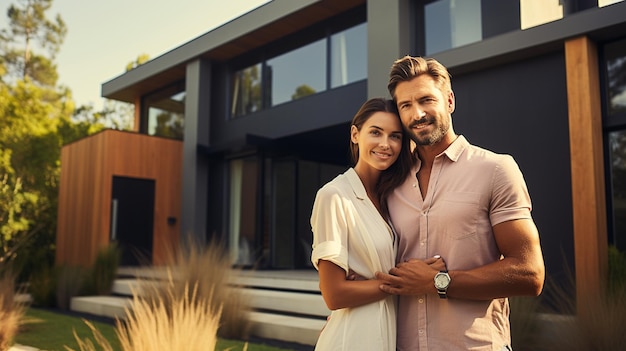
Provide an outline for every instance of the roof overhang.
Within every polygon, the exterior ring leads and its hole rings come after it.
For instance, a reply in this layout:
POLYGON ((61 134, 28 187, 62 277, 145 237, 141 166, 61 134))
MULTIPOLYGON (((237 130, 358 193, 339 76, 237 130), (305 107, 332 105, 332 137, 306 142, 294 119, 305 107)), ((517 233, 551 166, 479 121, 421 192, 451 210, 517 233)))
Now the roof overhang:
POLYGON ((134 104, 135 99, 160 87, 185 79, 186 63, 201 58, 223 62, 260 47, 301 30, 316 23, 364 4, 366 0, 273 0, 166 53, 115 78, 102 84, 101 96, 134 104))

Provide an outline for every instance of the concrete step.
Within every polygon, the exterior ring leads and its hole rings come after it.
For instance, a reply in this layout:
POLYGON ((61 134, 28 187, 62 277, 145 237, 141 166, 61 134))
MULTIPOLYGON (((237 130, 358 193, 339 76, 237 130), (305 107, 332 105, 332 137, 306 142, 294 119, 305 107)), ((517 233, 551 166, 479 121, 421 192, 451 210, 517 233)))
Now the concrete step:
MULTIPOLYGON (((316 272, 287 271, 283 272, 271 271, 240 271, 232 275, 231 285, 242 292, 254 311, 249 314, 252 323, 251 334, 259 337, 299 343, 306 345, 314 345, 321 330, 330 312, 323 301, 319 289, 316 272)), ((149 284, 144 279, 157 281, 167 279, 165 270, 141 268, 123 268, 117 273, 121 277, 115 280, 112 289, 113 296, 82 296, 72 298, 70 308, 74 311, 113 318, 125 318, 126 314, 125 309, 131 305, 133 292, 141 293, 141 290, 147 288, 141 284, 149 284)))
POLYGON ((317 294, 269 290, 245 288, 238 288, 251 306, 256 309, 278 311, 288 314, 296 314, 323 317, 318 319, 325 319, 330 313, 321 296, 317 294))
POLYGON ((71 298, 70 307, 71 311, 86 313, 98 316, 103 316, 111 318, 117 318, 124 319, 126 315, 125 308, 129 307, 132 300, 128 297, 108 296, 79 296, 71 298))
POLYGON ((260 312, 250 312, 250 319, 252 323, 251 334, 265 338, 298 343, 306 345, 315 345, 318 337, 326 321, 324 320, 298 317, 260 312))

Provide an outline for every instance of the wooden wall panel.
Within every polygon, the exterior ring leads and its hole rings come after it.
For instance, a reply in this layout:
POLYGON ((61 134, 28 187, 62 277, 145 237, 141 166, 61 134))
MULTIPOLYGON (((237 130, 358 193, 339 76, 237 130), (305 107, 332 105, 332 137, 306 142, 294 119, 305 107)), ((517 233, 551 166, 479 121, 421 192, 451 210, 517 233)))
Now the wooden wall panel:
POLYGON ((597 47, 588 37, 578 37, 565 42, 570 137, 572 188, 576 285, 579 311, 584 311, 585 302, 587 298, 596 299, 606 284, 608 265, 608 241, 606 221, 606 209, 602 136, 602 121, 597 47))
POLYGON ((59 209, 57 233, 57 264, 66 263, 86 266, 92 263, 99 248, 106 246, 109 242, 111 209, 110 207, 113 176, 135 177, 155 180, 154 236, 153 264, 164 264, 168 247, 179 243, 180 209, 182 166, 182 142, 174 140, 115 130, 108 130, 63 147, 62 152, 62 167, 59 198, 59 209), (174 225, 168 225, 167 220, 168 216, 178 219, 174 225))

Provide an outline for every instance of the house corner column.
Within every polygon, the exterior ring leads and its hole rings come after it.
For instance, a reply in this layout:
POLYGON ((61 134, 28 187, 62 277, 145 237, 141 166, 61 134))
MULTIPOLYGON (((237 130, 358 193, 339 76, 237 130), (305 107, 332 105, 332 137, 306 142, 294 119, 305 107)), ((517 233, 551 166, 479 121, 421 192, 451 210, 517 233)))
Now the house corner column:
POLYGON ((192 240, 192 243, 202 244, 206 243, 206 234, 208 206, 208 161, 206 157, 198 153, 198 146, 209 147, 210 109, 210 75, 211 63, 205 60, 196 60, 188 64, 186 70, 186 86, 183 155, 181 214, 181 244, 187 244, 186 240, 192 240))
POLYGON ((588 37, 579 37, 565 41, 565 49, 571 165, 574 239, 577 304, 579 313, 585 313, 586 299, 597 299, 606 287, 608 271, 608 238, 606 220, 606 209, 602 133, 602 117, 597 47, 588 37))
POLYGON ((367 7, 367 37, 368 64, 367 71, 368 83, 367 94, 368 98, 377 97, 389 97, 387 86, 391 66, 395 60, 411 53, 411 11, 410 0, 367 0, 367 7))

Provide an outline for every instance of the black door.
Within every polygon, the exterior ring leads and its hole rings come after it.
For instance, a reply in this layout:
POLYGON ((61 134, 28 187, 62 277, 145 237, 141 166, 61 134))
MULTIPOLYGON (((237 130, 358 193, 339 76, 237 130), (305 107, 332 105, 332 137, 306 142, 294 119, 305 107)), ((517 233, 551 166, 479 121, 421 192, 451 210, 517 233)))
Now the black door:
POLYGON ((152 264, 153 238, 154 201, 155 193, 155 181, 151 179, 134 178, 114 176, 113 179, 111 209, 111 241, 116 242, 121 250, 121 266, 128 266, 147 265, 152 264))

